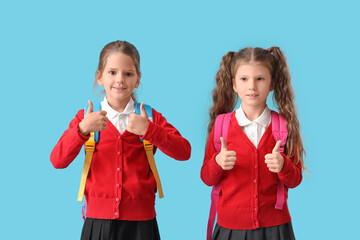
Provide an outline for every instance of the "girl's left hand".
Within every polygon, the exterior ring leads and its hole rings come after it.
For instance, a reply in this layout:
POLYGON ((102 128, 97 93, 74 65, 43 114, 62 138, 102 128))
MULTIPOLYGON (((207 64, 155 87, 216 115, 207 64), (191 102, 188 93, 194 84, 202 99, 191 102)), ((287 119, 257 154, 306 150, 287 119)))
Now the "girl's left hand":
POLYGON ((278 141, 277 141, 272 153, 265 155, 265 162, 267 165, 267 166, 271 172, 278 173, 282 170, 284 163, 284 159, 279 150, 281 145, 281 140, 280 140, 278 141))
POLYGON ((127 131, 137 135, 144 135, 147 129, 149 120, 144 105, 144 103, 142 103, 140 107, 141 115, 138 115, 134 113, 131 113, 128 120, 128 124, 126 127, 126 129, 127 131))

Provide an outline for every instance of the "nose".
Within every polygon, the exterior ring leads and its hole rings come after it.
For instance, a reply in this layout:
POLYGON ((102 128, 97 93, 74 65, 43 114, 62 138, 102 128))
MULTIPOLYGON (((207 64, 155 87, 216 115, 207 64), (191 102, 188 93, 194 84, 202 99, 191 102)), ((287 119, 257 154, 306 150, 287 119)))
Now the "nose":
POLYGON ((249 79, 248 84, 248 89, 251 90, 255 90, 256 88, 256 80, 252 78, 253 79, 249 79))
POLYGON ((116 78, 116 83, 122 83, 124 81, 124 77, 120 75, 116 78))

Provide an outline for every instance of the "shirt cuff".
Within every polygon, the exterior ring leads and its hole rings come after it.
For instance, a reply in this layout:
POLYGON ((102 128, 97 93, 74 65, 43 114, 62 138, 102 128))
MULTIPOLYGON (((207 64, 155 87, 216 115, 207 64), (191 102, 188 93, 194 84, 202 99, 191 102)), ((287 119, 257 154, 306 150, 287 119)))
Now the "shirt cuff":
POLYGON ((90 138, 90 134, 89 134, 86 136, 80 133, 79 128, 79 122, 76 126, 77 132, 79 137, 84 140, 88 140, 90 138))
POLYGON ((140 137, 139 135, 140 139, 146 140, 150 142, 151 142, 151 138, 154 134, 156 126, 156 124, 149 120, 147 128, 145 134, 141 136, 140 137))
POLYGON ((216 163, 216 157, 219 153, 220 152, 215 152, 217 153, 214 153, 209 162, 209 167, 210 173, 212 173, 214 177, 214 178, 218 178, 220 179, 225 171, 223 168, 216 163))
POLYGON ((291 161, 284 153, 279 153, 283 156, 284 160, 284 164, 282 169, 279 173, 279 174, 284 175, 288 174, 291 170, 291 166, 292 162, 291 161))

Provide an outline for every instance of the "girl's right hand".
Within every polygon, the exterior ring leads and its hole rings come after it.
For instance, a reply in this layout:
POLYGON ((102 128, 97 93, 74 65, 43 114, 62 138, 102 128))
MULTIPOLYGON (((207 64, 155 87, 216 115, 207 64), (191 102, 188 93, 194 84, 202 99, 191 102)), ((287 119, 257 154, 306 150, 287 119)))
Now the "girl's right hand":
POLYGON ((105 111, 101 111, 93 112, 93 104, 89 99, 88 104, 89 102, 89 107, 85 115, 83 120, 79 123, 79 130, 81 134, 85 136, 89 135, 90 132, 96 132, 105 130, 106 128, 107 123, 108 119, 106 116, 107 112, 105 111))
POLYGON ((235 164, 236 158, 236 152, 234 151, 228 151, 227 145, 225 139, 222 137, 220 137, 221 143, 221 150, 220 152, 215 158, 216 163, 225 170, 229 170, 233 168, 235 164))

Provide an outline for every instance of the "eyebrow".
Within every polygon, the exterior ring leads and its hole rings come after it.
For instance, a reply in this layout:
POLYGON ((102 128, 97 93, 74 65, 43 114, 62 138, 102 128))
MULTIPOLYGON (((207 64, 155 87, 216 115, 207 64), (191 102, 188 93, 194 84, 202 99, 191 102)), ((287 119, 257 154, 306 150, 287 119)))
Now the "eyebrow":
MULTIPOLYGON (((266 77, 266 75, 257 75, 254 77, 266 77)), ((248 75, 240 75, 240 77, 248 77, 248 75)))
MULTIPOLYGON (((126 69, 123 71, 134 72, 136 71, 131 69, 126 69)), ((117 68, 110 68, 112 67, 108 68, 108 70, 120 70, 117 68)))

